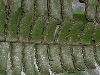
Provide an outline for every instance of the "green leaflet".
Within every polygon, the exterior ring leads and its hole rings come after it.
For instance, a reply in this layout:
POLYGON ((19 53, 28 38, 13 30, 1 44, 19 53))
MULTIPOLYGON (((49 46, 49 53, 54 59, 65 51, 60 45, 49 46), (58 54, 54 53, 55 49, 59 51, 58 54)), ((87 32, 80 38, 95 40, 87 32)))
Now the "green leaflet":
POLYGON ((46 25, 46 19, 43 17, 39 17, 36 21, 34 27, 33 28, 32 35, 33 39, 36 43, 40 43, 42 39, 43 35, 43 30, 46 25))
POLYGON ((36 61, 37 63, 41 74, 50 75, 49 70, 49 60, 47 46, 45 45, 36 45, 36 61))
POLYGON ((50 59, 49 57, 50 67, 51 71, 56 74, 57 73, 62 73, 63 71, 63 69, 62 69, 59 55, 59 49, 58 45, 50 45, 49 48, 49 55, 50 59))
POLYGON ((97 0, 87 0, 85 1, 86 5, 86 9, 85 13, 86 11, 86 16, 89 21, 95 21, 96 8, 97 4, 97 0))
POLYGON ((95 30, 94 31, 94 37, 93 35, 95 42, 95 44, 100 44, 100 26, 96 26, 95 30))
POLYGON ((65 19, 69 19, 72 20, 73 19, 73 15, 72 4, 72 0, 63 0, 63 16, 65 19))
POLYGON ((89 23, 86 23, 86 25, 82 33, 81 39, 81 43, 84 44, 91 44, 92 40, 93 31, 94 27, 93 25, 95 25, 91 22, 87 22, 89 23))
POLYGON ((4 29, 5 25, 5 21, 6 17, 5 10, 5 4, 3 0, 0 0, 0 40, 4 40, 4 33, 5 27, 4 29))
POLYGON ((70 72, 74 72, 75 68, 74 67, 73 61, 72 52, 70 48, 70 46, 64 45, 62 45, 60 51, 61 59, 61 63, 64 70, 70 72))
POLYGON ((14 1, 12 0, 10 6, 11 11, 9 17, 8 24, 7 37, 7 41, 13 41, 17 40, 17 36, 18 26, 20 20, 21 14, 21 0, 16 0, 14 1))
POLYGON ((95 5, 88 5, 88 7, 86 9, 86 18, 90 21, 94 21, 95 19, 96 7, 95 5))
POLYGON ((27 41, 28 40, 30 31, 30 27, 32 22, 32 14, 31 13, 27 13, 23 19, 23 21, 20 27, 21 27, 20 34, 20 40, 23 41, 27 41))
POLYGON ((69 20, 69 22, 65 20, 62 24, 62 26, 60 32, 58 36, 58 42, 61 43, 66 43, 67 42, 69 37, 68 38, 70 28, 72 25, 70 22, 69 20))
POLYGON ((51 17, 58 19, 61 19, 61 15, 60 12, 61 14, 61 9, 60 0, 50 0, 50 7, 51 11, 50 9, 51 15, 50 13, 51 17))
POLYGON ((100 25, 100 3, 98 2, 97 10, 95 11, 97 11, 96 14, 97 21, 100 25))
POLYGON ((1 42, 0 45, 0 74, 5 75, 7 74, 7 65, 8 55, 9 47, 9 43, 7 43, 1 42))
POLYGON ((22 70, 22 52, 23 48, 21 43, 12 43, 11 50, 11 54, 12 68, 12 75, 20 75, 22 70))
POLYGON ((33 54, 35 54, 34 45, 32 44, 24 44, 24 50, 23 51, 24 55, 22 56, 24 56, 23 61, 24 69, 23 67, 25 74, 26 75, 38 75, 38 73, 34 63, 34 59, 35 55, 33 54))
POLYGON ((82 47, 80 46, 72 46, 73 48, 73 55, 75 68, 78 70, 82 70, 80 71, 85 70, 85 65, 83 56, 82 47))
POLYGON ((100 46, 98 45, 97 44, 96 48, 95 52, 96 50, 95 55, 96 61, 99 66, 100 66, 100 46))
POLYGON ((79 36, 81 32, 83 25, 83 23, 81 22, 75 22, 71 27, 70 34, 71 40, 71 44, 79 44, 80 41, 79 36))
POLYGON ((94 51, 94 46, 84 46, 84 51, 83 56, 84 54, 84 60, 87 68, 90 69, 95 69, 95 67, 96 69, 95 64, 94 51))
POLYGON ((36 15, 39 16, 46 16, 47 18, 48 14, 48 9, 47 4, 47 0, 37 0, 36 5, 36 15))
POLYGON ((9 18, 9 22, 10 22, 8 25, 8 31, 7 34, 8 32, 7 40, 9 41, 13 41, 17 40, 17 31, 19 20, 19 15, 20 15, 19 11, 21 11, 19 8, 18 12, 13 13, 9 16, 12 16, 9 18))
POLYGON ((49 43, 52 42, 53 42, 54 38, 55 31, 57 26, 57 21, 53 18, 52 17, 47 25, 47 31, 44 33, 46 34, 45 37, 45 42, 49 43))
POLYGON ((25 12, 20 25, 20 33, 19 31, 20 36, 20 40, 23 41, 27 41, 29 37, 29 35, 31 32, 30 33, 31 29, 30 31, 31 28, 30 27, 32 24, 34 20, 33 21, 35 11, 34 10, 34 0, 24 0, 23 3, 23 11, 25 12))

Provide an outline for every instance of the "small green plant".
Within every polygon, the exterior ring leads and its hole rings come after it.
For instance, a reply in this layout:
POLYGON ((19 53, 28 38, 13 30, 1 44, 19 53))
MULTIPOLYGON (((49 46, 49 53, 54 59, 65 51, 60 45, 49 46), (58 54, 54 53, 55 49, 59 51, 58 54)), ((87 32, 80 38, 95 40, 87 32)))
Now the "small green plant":
MULTIPOLYGON (((96 69, 96 63, 99 67, 100 65, 100 4, 98 0, 80 0, 83 4, 83 1, 85 6, 85 11, 80 9, 75 9, 76 5, 73 5, 74 0, 0 0, 0 75, 21 75, 22 70, 24 71, 25 75, 50 75, 51 71, 53 74, 70 75, 84 75, 84 72, 87 68, 93 70, 91 69, 96 69)), ((79 5, 79 0, 78 2, 79 5)))

